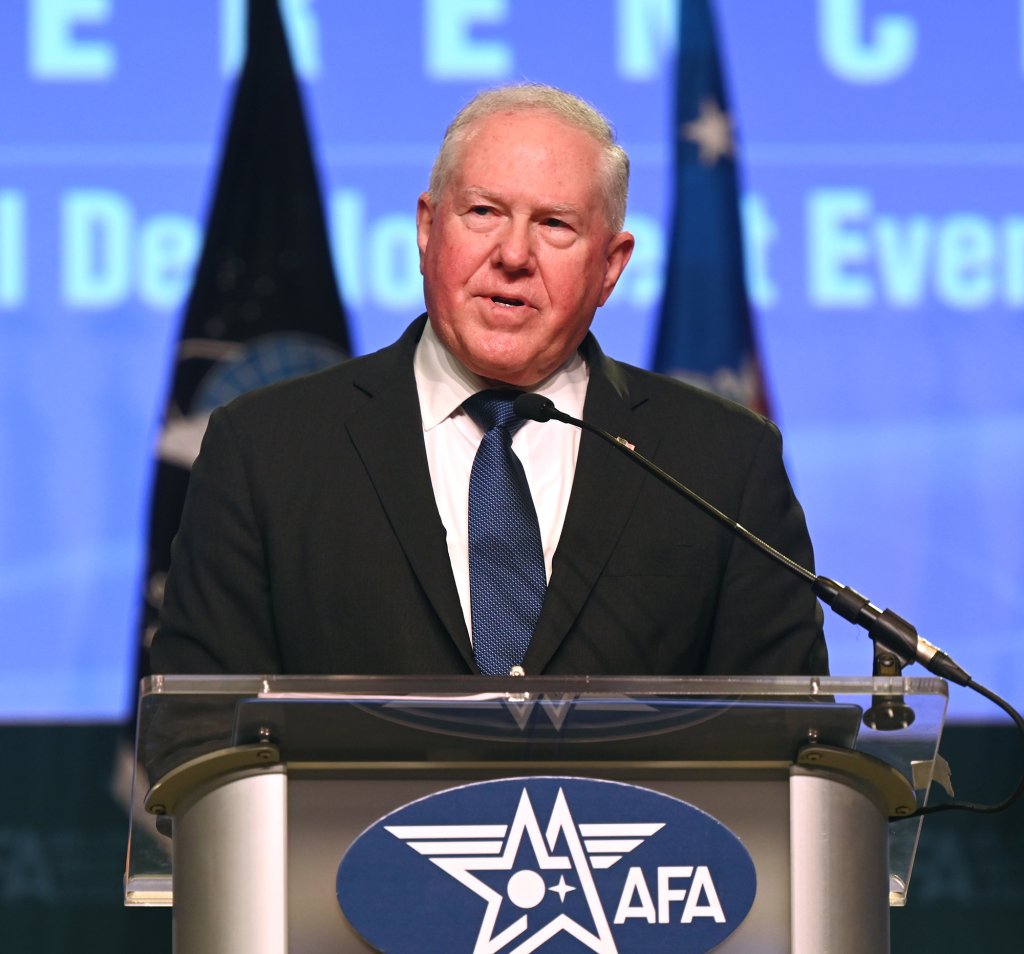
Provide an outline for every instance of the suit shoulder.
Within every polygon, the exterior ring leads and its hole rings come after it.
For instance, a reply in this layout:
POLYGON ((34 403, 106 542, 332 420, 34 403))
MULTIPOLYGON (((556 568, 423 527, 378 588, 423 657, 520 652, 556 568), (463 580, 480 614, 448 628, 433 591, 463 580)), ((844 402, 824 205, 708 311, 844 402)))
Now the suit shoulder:
POLYGON ((224 407, 227 413, 238 420, 254 417, 274 419, 281 415, 294 419, 294 415, 304 413, 314 417, 329 408, 335 418, 342 417, 359 408, 375 393, 393 388, 400 382, 412 383, 412 361, 414 350, 426 318, 425 314, 412 323, 397 341, 373 353, 347 359, 326 369, 280 381, 242 394, 224 407))
POLYGON ((351 383, 353 370, 350 366, 361 359, 347 359, 326 369, 289 378, 250 390, 240 395, 224 406, 234 415, 265 414, 278 408, 294 410, 303 406, 319 403, 345 391, 351 383))
POLYGON ((651 411, 660 415, 669 415, 702 430, 732 434, 758 435, 767 430, 778 436, 778 428, 772 421, 744 406, 678 378, 650 371, 619 362, 612 362, 630 394, 646 400, 651 411))
POLYGON ((327 410, 334 419, 343 419, 363 406, 380 382, 393 382, 402 369, 382 351, 368 355, 346 359, 326 369, 276 382, 244 393, 224 406, 223 412, 237 423, 258 422, 263 428, 277 421, 289 421, 294 425, 298 420, 322 418, 327 410))

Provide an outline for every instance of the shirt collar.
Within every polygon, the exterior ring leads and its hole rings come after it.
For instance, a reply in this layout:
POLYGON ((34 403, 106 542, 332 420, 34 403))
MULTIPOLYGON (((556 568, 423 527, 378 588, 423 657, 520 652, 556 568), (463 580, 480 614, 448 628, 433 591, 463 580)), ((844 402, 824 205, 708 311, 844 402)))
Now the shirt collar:
MULTIPOLYGON (((483 379, 471 372, 448 351, 434 332, 428 319, 414 354, 413 368, 419 399, 423 430, 429 431, 459 411, 463 402, 473 394, 490 386, 483 379)), ((586 363, 578 352, 574 352, 561 368, 529 390, 550 397, 560 409, 577 416, 581 415, 589 375, 586 363)))

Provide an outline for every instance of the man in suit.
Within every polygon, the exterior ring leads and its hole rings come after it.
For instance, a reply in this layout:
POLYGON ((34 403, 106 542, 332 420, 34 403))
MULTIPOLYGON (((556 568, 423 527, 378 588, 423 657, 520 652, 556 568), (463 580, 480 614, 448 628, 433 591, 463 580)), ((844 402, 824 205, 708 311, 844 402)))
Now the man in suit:
MULTIPOLYGON (((473 653, 481 641, 467 503, 473 466, 485 430, 462 404, 476 392, 507 387, 544 394, 563 410, 619 435, 762 538, 805 565, 813 562, 805 522, 783 467, 779 431, 763 418, 685 385, 614 361, 604 356, 588 328, 630 259, 634 237, 623 230, 629 162, 604 119, 579 99, 548 87, 524 85, 482 93, 457 116, 447 132, 416 216, 427 310, 394 345, 319 374, 251 393, 213 414, 192 477, 153 651, 154 672, 375 673, 444 674, 490 672, 473 653)), ((511 671, 516 674, 771 674, 827 671, 819 607, 808 585, 783 571, 599 440, 563 424, 528 422, 512 438, 515 466, 530 489, 543 563, 538 615, 511 671)))

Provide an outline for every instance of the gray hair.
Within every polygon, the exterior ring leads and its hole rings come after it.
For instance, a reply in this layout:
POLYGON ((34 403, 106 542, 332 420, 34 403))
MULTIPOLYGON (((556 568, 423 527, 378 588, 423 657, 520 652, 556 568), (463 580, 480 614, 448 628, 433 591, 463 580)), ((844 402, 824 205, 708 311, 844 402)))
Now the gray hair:
POLYGON ((613 126, 598 110, 577 96, 545 84, 525 83, 500 87, 479 93, 457 113, 446 131, 430 174, 429 194, 436 201, 442 195, 454 172, 460 148, 470 136, 473 124, 498 113, 517 113, 532 110, 544 111, 587 134, 597 142, 602 149, 603 161, 601 189, 604 196, 608 223, 613 232, 621 231, 624 223, 628 191, 629 160, 625 151, 616 141, 613 126))

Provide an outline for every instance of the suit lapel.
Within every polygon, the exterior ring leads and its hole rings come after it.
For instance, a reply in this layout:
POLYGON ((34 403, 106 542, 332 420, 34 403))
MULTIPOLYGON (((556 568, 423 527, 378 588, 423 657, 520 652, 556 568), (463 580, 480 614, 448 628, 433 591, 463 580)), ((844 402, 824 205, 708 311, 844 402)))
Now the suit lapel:
POLYGON ((377 354, 378 360, 368 364, 355 384, 371 397, 362 411, 348 419, 347 430, 378 494, 382 506, 416 576, 439 617, 471 669, 475 671, 471 646, 449 559, 444 526, 440 520, 430 480, 422 432, 421 418, 411 360, 424 323, 422 318, 407 330, 395 345, 377 354))
MULTIPOLYGON (((347 430, 378 494, 382 506, 420 584, 472 672, 477 670, 450 564, 444 530, 437 509, 427 465, 412 359, 425 320, 421 318, 392 346, 378 353, 376 361, 366 363, 355 385, 370 397, 363 409, 348 419, 347 430)), ((542 613, 523 663, 528 674, 541 673, 572 628, 614 548, 645 479, 644 471, 594 435, 582 434, 573 486, 542 613)), ((651 422, 655 415, 635 413, 649 397, 623 367, 607 358, 590 335, 582 349, 591 371, 583 417, 593 424, 634 443, 646 456, 653 456, 661 433, 651 422)))
MULTIPOLYGON (((528 674, 541 673, 565 638, 583 608, 613 550, 646 476, 643 470, 597 436, 583 432, 566 518, 554 558, 552 574, 542 613, 523 663, 528 674)), ((638 389, 636 377, 629 377, 624 367, 606 358, 590 335, 582 348, 591 371, 583 417, 590 423, 636 444, 646 457, 654 455, 660 435, 657 429, 646 424, 654 415, 633 413, 649 400, 646 392, 638 389)))

